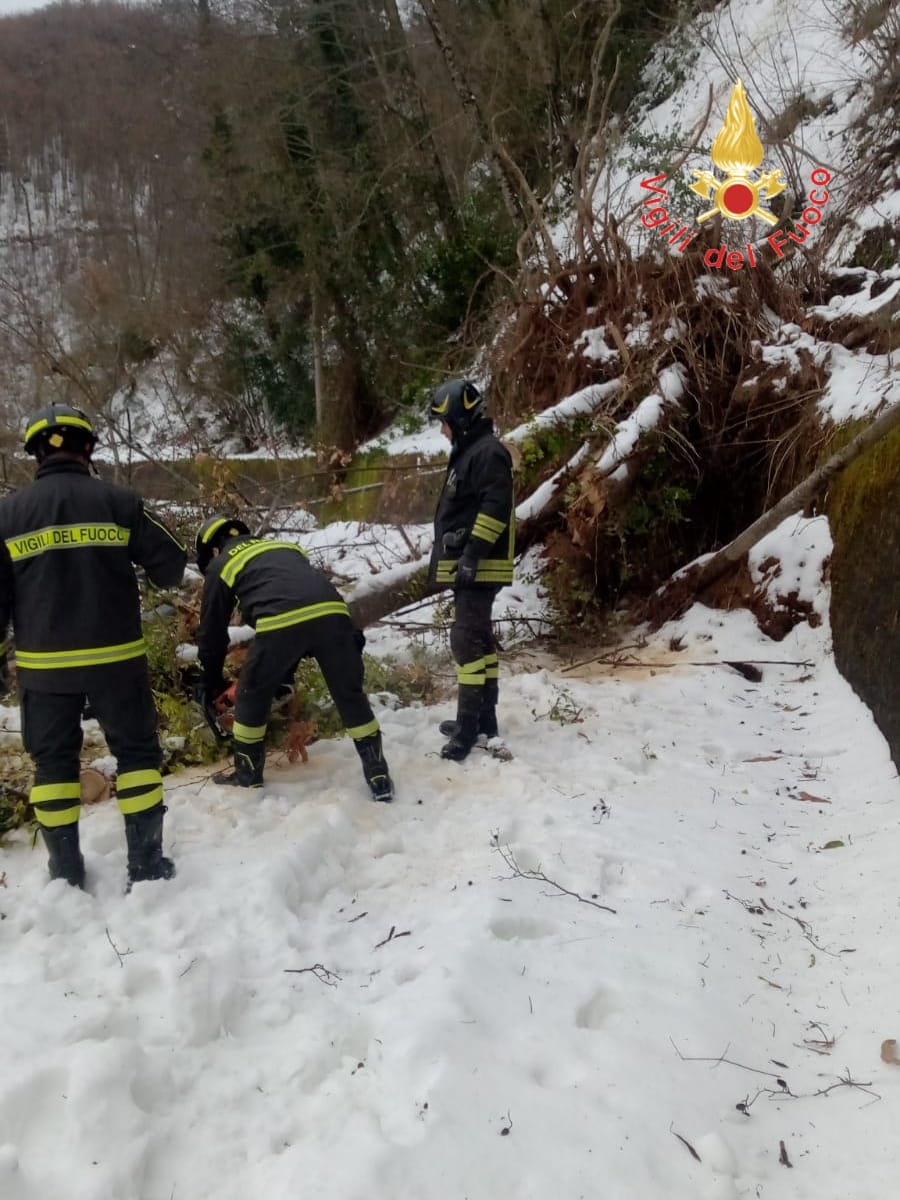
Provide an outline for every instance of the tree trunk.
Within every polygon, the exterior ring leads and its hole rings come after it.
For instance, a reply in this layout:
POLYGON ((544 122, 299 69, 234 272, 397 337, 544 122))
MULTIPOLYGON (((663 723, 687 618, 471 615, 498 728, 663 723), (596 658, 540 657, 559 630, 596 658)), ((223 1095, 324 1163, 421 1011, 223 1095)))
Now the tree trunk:
POLYGON ((314 280, 311 292, 311 324, 313 348, 313 375, 317 439, 321 441, 324 436, 324 395, 322 330, 318 289, 317 284, 314 280))
POLYGON ((447 171, 439 153, 428 117, 422 90, 409 49, 407 36, 401 20, 396 0, 383 0, 392 38, 399 55, 396 68, 401 78, 404 95, 394 97, 389 76, 377 55, 373 52, 373 60, 386 95, 398 112, 402 111, 402 99, 407 98, 414 111, 411 119, 420 157, 433 182, 431 192, 442 220, 449 231, 456 231, 459 224, 455 204, 459 188, 447 171))
POLYGON ((486 117, 474 92, 467 82, 456 55, 455 49, 441 21, 433 0, 420 0, 420 4, 451 79, 455 91, 465 111, 468 115, 487 155, 500 185, 505 205, 512 221, 518 224, 523 221, 524 215, 515 180, 497 149, 486 117))
POLYGON ((377 622, 384 617, 424 598, 427 592, 428 559, 423 557, 388 572, 389 578, 379 586, 371 586, 367 580, 366 590, 356 597, 351 594, 347 601, 351 617, 357 627, 362 629, 377 622))

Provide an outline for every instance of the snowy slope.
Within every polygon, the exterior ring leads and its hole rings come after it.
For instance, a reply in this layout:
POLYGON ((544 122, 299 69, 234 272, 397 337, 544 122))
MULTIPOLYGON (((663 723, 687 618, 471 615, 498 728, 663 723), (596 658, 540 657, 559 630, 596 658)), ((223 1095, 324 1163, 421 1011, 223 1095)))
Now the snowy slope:
POLYGON ((900 1068, 880 1060, 881 1041, 897 1036, 899 781, 870 716, 835 670, 828 648, 827 601, 819 570, 830 545, 825 522, 791 520, 763 550, 781 552, 786 574, 827 618, 816 631, 802 625, 779 645, 762 638, 749 615, 696 608, 638 652, 634 667, 566 666, 525 656, 503 666, 502 726, 516 760, 503 764, 477 750, 463 766, 441 761, 436 724, 451 708, 378 710, 399 795, 393 807, 372 805, 348 741, 313 744, 308 765, 271 762, 263 794, 219 788, 200 775, 167 780, 167 842, 180 867, 173 883, 139 885, 125 898, 122 822, 110 803, 84 813, 89 893, 46 882, 44 856, 20 833, 0 853, 0 957, 0 1194, 6 1200, 237 1200, 251 1195, 273 1200, 474 1200, 600 1197, 610 1200, 798 1200, 815 1197, 884 1200, 895 1193, 891 1155, 900 1068), (763 682, 749 683, 722 660, 762 660, 763 682))

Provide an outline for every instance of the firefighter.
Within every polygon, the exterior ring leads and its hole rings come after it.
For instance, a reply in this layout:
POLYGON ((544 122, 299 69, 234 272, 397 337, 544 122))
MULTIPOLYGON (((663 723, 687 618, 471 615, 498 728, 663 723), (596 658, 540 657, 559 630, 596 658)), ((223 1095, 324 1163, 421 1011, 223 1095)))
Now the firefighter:
MULTIPOLYGON (((0 502, 0 638, 5 638, 12 619, 24 747, 34 761, 35 773, 30 799, 48 852, 50 877, 84 887, 84 863, 79 844, 81 715, 88 702, 117 761, 116 797, 125 822, 128 883, 173 877, 175 865, 162 853, 163 793, 157 722, 142 634, 140 597, 134 563, 143 567, 152 583, 163 588, 181 583, 187 558, 185 546, 145 507, 136 491, 98 479, 90 470, 97 437, 85 413, 66 405, 49 405, 28 419, 24 449, 38 461, 34 481, 0 502)), ((1 658, 5 666, 7 644, 4 640, 1 658)))
POLYGON ((492 606, 501 587, 512 582, 515 538, 511 455, 495 435, 492 421, 484 413, 484 396, 472 382, 457 378, 442 385, 433 393, 429 410, 452 445, 444 486, 437 507, 434 524, 435 536, 428 581, 435 586, 453 586, 454 616, 450 634, 451 651, 457 666, 458 699, 456 720, 441 723, 441 733, 450 738, 441 749, 442 757, 457 761, 466 758, 480 734, 490 738, 499 735, 496 711, 499 693, 498 652, 492 629, 492 606))
POLYGON ((346 603, 326 577, 310 565, 306 553, 294 543, 250 536, 248 525, 234 516, 216 515, 201 525, 196 538, 197 565, 204 576, 200 623, 197 638, 204 675, 202 701, 208 711, 227 686, 222 670, 229 645, 228 624, 237 603, 244 619, 257 632, 237 683, 233 730, 233 770, 213 776, 216 782, 250 788, 262 787, 267 723, 273 699, 283 689, 303 657, 315 657, 344 725, 356 747, 373 801, 390 802, 393 798, 393 786, 383 754, 381 732, 363 688, 362 633, 353 626, 346 603))

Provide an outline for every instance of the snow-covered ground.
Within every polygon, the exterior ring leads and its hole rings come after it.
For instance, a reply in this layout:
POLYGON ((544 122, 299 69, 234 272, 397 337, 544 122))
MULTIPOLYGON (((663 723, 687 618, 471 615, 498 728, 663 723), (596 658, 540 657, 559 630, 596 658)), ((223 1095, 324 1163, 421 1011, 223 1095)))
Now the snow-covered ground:
POLYGON ((21 832, 0 849, 0 1195, 5 1200, 295 1200, 545 1200, 884 1200, 896 1194, 893 1154, 900 1070, 881 1043, 898 1035, 898 776, 869 713, 834 668, 820 566, 830 547, 826 522, 791 519, 756 554, 780 553, 784 579, 814 601, 822 626, 801 625, 781 644, 763 638, 749 615, 694 608, 617 667, 595 662, 569 667, 524 650, 503 663, 501 719, 512 763, 476 750, 462 766, 440 760, 437 724, 452 707, 378 708, 398 795, 392 807, 368 802, 354 749, 345 739, 313 744, 307 765, 270 761, 262 794, 219 788, 200 773, 167 780, 167 844, 179 864, 174 882, 138 885, 125 897, 122 821, 111 802, 85 811, 82 828, 90 882, 86 894, 46 880, 44 854, 21 832), (749 682, 726 661, 759 662, 763 681, 749 682))
MULTIPOLYGON (((347 740, 314 743, 305 766, 271 758, 263 794, 218 788, 203 771, 167 779, 167 846, 179 864, 177 879, 124 892, 124 832, 113 802, 85 810, 82 827, 90 880, 85 894, 46 880, 44 851, 20 831, 0 848, 0 1200, 554 1200, 888 1200, 898 1194, 892 1152, 900 1079, 889 1041, 900 1036, 898 779, 883 737, 833 663, 822 564, 831 547, 826 522, 792 519, 754 551, 751 569, 778 555, 783 587, 813 601, 822 622, 770 643, 747 614, 695 608, 619 662, 568 666, 526 646, 546 617, 533 552, 497 605, 503 641, 501 724, 514 760, 503 764, 479 749, 461 766, 440 760, 437 724, 453 707, 377 706, 398 797, 390 808, 369 803, 355 753, 347 740), (749 683, 728 661, 758 662, 763 681, 749 683)), ((846 227, 827 260, 842 263, 863 233, 896 212, 898 191, 887 181, 877 204, 847 191, 855 150, 853 127, 871 90, 871 63, 839 33, 841 9, 800 0, 761 0, 708 13, 658 61, 661 100, 642 115, 648 163, 620 163, 605 194, 623 216, 668 140, 680 147, 713 101, 684 176, 705 163, 735 75, 742 75, 760 124, 804 95, 816 110, 790 134, 799 164, 837 163, 834 205, 846 227)), ((304 516, 291 529, 350 599, 390 571, 405 576, 430 548, 430 528, 315 524, 304 516)), ((836 422, 900 402, 895 361, 782 325, 759 351, 761 363, 790 363, 805 349, 830 374, 819 407, 836 422)), ((367 632, 369 652, 397 657, 427 644, 449 682, 452 670, 429 603, 367 632)), ((171 388, 163 371, 140 379, 141 447, 164 454, 197 449, 167 414, 171 388)), ((858 292, 810 310, 820 321, 869 316, 895 297, 897 270, 860 273, 858 292)), ((621 385, 617 379, 568 397, 507 437, 514 442, 621 385)), ((447 448, 435 424, 379 443, 386 451, 442 457, 447 448)), ((614 363, 599 312, 583 352, 614 363)), ((619 425, 608 452, 619 454, 647 411, 637 409, 619 425)), ((17 727, 18 710, 0 708, 0 730, 17 727)), ((727 279, 700 276, 727 303, 727 279)))

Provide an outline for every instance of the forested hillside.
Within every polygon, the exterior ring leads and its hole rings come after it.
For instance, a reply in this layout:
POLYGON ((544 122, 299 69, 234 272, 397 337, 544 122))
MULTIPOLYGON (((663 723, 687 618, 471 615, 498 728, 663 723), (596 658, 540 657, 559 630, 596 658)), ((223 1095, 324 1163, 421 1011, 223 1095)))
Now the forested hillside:
MULTIPOLYGON (((487 386, 500 430, 517 432, 519 498, 524 503, 521 547, 546 544, 557 564, 556 590, 574 612, 650 591, 693 555, 720 547, 798 483, 848 435, 835 430, 848 416, 865 417, 894 395, 891 354, 897 343, 898 83, 900 12, 892 0, 856 0, 838 7, 769 0, 759 8, 686 2, 662 14, 629 0, 577 5, 556 0, 301 0, 199 6, 170 0, 153 6, 57 5, 1 22, 0 97, 4 114, 0 168, 0 364, 6 420, 4 470, 11 483, 25 476, 13 453, 21 415, 53 397, 82 405, 101 424, 118 472, 136 457, 183 460, 236 450, 281 455, 306 445, 331 464, 386 427, 415 428, 430 386, 451 373, 470 373, 487 386), (754 213, 728 216, 710 156, 742 81, 741 118, 758 147, 754 213), (533 416, 552 410, 559 419, 530 427, 533 416)), ((187 494, 210 501, 217 492, 193 474, 187 494)))
POLYGON ((658 36, 675 22, 646 14, 645 6, 437 2, 399 7, 395 0, 316 0, 310 3, 249 4, 231 8, 192 4, 55 6, 4 21, 0 63, 0 101, 3 107, 4 363, 26 407, 36 392, 67 390, 98 411, 107 411, 141 366, 154 361, 172 391, 194 397, 251 443, 270 422, 347 445, 376 430, 451 366, 466 367, 490 332, 492 305, 515 302, 536 249, 535 206, 558 186, 572 196, 599 128, 609 127, 635 97, 639 72, 658 36))

